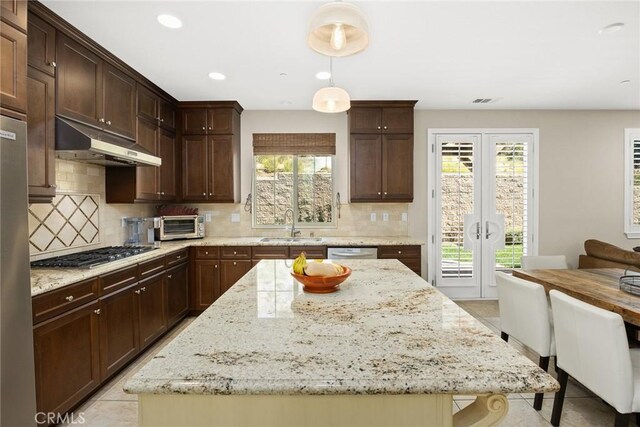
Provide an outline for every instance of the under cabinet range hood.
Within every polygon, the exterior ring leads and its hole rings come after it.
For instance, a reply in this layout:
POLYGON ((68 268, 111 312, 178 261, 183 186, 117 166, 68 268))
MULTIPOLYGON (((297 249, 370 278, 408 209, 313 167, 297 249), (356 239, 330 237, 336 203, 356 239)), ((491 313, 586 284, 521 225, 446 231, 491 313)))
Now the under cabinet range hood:
POLYGON ((63 159, 108 166, 123 166, 127 167, 142 166, 161 166, 161 159, 134 142, 79 123, 56 117, 56 157, 63 159))

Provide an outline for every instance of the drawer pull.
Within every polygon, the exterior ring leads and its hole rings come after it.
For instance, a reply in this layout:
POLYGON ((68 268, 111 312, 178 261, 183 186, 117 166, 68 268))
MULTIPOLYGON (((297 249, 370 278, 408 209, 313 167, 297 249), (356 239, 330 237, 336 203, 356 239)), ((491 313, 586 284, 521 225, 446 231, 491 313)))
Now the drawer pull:
POLYGON ((146 292, 146 287, 141 287, 141 291, 146 292))
POLYGON ((179 255, 175 258, 180 259, 181 259, 181 255, 179 255))
POLYGON ((237 264, 237 262, 234 261, 233 264, 235 267, 237 264))
POLYGON ((100 315, 101 313, 101 309, 95 309, 94 312, 96 315, 100 315))
POLYGON ((73 295, 68 295, 70 296, 65 297, 65 301, 66 300, 70 302, 73 301, 74 298, 73 295))
POLYGON ((172 275, 171 274, 167 276, 169 280, 170 279, 172 278, 172 275))
POLYGON ((134 293, 140 295, 141 291, 140 289, 136 290, 135 289, 134 293))
POLYGON ((217 263, 215 266, 216 270, 218 267, 217 263))
POLYGON ((235 251, 233 251, 233 254, 235 255, 238 253, 235 251))
POLYGON ((207 251, 205 251, 205 255, 208 255, 210 253, 207 251))
POLYGON ((402 250, 401 252, 399 249, 398 254, 402 254, 402 250))

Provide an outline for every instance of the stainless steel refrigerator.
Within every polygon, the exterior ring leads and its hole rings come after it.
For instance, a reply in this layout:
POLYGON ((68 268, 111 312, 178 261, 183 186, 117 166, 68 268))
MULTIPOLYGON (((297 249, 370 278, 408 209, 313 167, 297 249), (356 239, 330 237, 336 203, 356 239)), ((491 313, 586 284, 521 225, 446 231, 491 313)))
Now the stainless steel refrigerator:
POLYGON ((26 123, 0 115, 0 310, 0 427, 34 426, 36 409, 35 396, 35 380, 33 346, 33 332, 31 302, 28 236, 28 213, 26 143, 26 123))

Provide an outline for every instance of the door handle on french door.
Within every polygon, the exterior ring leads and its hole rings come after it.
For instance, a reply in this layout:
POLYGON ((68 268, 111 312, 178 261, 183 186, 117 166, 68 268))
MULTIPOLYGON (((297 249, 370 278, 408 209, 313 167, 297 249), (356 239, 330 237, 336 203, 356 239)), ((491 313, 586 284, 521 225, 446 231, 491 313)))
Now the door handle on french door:
POLYGON ((486 221, 485 226, 486 226, 485 237, 487 239, 489 239, 490 235, 494 233, 489 232, 489 221, 486 221))
POLYGON ((476 239, 479 240, 481 239, 482 233, 480 222, 476 222, 476 239))

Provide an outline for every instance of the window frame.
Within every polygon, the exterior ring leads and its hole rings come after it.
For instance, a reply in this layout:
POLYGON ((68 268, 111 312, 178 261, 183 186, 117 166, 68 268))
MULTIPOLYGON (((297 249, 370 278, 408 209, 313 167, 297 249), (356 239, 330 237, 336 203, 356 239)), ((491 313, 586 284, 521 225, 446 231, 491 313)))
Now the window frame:
POLYGON ((640 128, 625 128, 624 139, 624 174, 625 178, 624 187, 624 233, 628 239, 636 238, 640 238, 640 224, 634 224, 633 211, 633 192, 634 188, 633 163, 633 151, 634 139, 640 142, 640 128))
MULTIPOLYGON (((317 155, 309 154, 295 155, 294 153, 293 158, 293 201, 293 218, 295 229, 333 229, 337 228, 337 222, 335 204, 335 199, 336 195, 335 190, 335 161, 336 155, 317 155), (298 201, 297 197, 298 191, 298 158, 306 156, 323 157, 331 157, 331 195, 332 193, 331 206, 332 220, 330 222, 316 223, 302 223, 297 221, 298 215, 298 201)), ((252 220, 252 228, 259 229, 290 229, 291 223, 279 224, 256 224, 256 217, 257 210, 255 201, 257 196, 256 189, 256 155, 253 155, 252 166, 252 188, 251 192, 252 220)))

